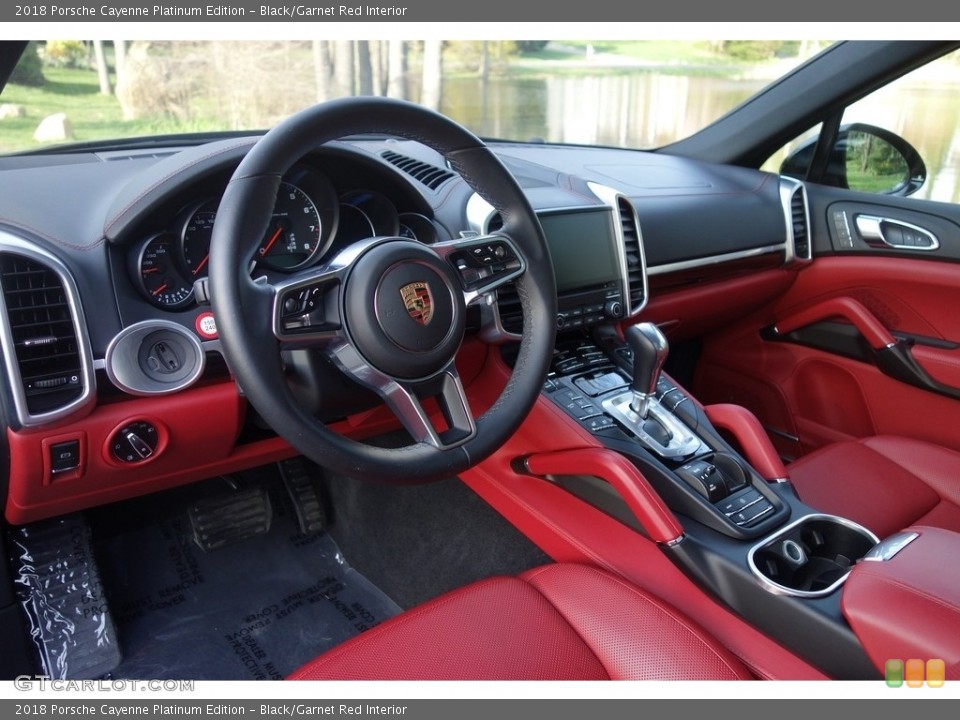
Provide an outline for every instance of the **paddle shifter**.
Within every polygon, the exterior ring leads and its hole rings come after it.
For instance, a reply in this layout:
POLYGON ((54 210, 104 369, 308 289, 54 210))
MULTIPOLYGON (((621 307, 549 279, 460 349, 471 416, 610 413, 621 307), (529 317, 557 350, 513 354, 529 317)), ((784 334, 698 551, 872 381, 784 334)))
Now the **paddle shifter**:
POLYGON ((630 405, 631 409, 641 418, 647 418, 651 398, 656 398, 657 384, 661 370, 667 358, 669 350, 668 340, 654 323, 644 322, 627 327, 625 337, 631 349, 633 357, 633 377, 630 387, 633 396, 630 405))

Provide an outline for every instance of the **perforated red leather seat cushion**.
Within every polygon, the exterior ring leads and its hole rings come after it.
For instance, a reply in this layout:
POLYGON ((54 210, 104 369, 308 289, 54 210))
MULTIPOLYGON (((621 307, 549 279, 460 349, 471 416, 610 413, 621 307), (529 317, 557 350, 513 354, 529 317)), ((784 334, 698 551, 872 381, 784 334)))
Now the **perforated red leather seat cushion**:
POLYGON ((868 528, 882 538, 913 524, 920 524, 960 532, 960 453, 926 442, 894 436, 879 436, 853 441, 835 443, 801 458, 788 468, 789 475, 803 501, 818 510, 852 519, 868 528))
POLYGON ((537 680, 644 679, 725 680, 753 678, 743 664, 694 622, 656 598, 609 573, 588 566, 556 564, 530 571, 520 578, 499 577, 481 581, 448 594, 394 618, 319 657, 292 674, 290 679, 332 679, 537 680))

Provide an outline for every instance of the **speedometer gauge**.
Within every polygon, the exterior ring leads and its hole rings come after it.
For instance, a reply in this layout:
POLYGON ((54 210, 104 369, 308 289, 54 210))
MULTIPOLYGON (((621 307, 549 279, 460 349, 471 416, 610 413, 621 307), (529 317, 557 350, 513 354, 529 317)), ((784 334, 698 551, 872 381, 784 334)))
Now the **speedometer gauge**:
POLYGON ((183 226, 181 237, 181 247, 184 264, 190 278, 195 280, 206 276, 208 271, 209 252, 214 222, 216 218, 217 205, 213 200, 202 204, 189 214, 183 226))
POLYGON ((296 268, 310 261, 319 248, 322 227, 320 215, 312 200, 298 186, 281 181, 271 221, 266 234, 257 252, 256 260, 275 269, 284 270, 296 268))
POLYGON ((176 260, 177 238, 171 233, 161 233, 154 236, 145 243, 138 256, 136 269, 140 287, 149 300, 160 307, 175 309, 183 307, 192 302, 193 292, 193 283, 185 279, 178 269, 176 260))

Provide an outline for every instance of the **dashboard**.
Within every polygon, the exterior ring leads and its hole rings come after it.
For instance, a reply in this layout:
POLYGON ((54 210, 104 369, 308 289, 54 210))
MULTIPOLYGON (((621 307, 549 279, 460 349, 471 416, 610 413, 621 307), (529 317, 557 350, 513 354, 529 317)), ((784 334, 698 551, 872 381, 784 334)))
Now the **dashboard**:
MULTIPOLYGON (((220 198, 238 164, 257 138, 233 138, 195 146, 0 158, 0 316, 6 367, 3 400, 11 462, 5 517, 19 523, 153 491, 294 454, 291 447, 258 422, 221 358, 216 323, 206 298, 210 243, 220 198)), ((495 143, 491 147, 517 179, 541 220, 558 283, 558 331, 575 336, 648 318, 675 328, 679 336, 762 304, 792 282, 792 269, 811 255, 794 219, 805 214, 803 185, 774 175, 662 155, 601 148, 495 143), (724 283, 733 278, 756 280, 756 292, 727 296, 724 283), (718 301, 691 306, 689 299, 706 287, 718 301)), ((464 257, 460 273, 497 271, 496 245, 482 240, 496 234, 504 220, 430 149, 416 142, 363 137, 332 142, 306 155, 283 176, 270 219, 248 267, 252 277, 276 283, 324 265, 348 247, 375 236, 400 237, 430 245, 476 236, 473 257, 464 257)), ((346 433, 371 434, 383 427, 371 396, 304 351, 292 351, 283 359, 312 411, 346 433)), ((510 284, 501 286, 467 318, 468 348, 516 340, 524 320, 510 284)))

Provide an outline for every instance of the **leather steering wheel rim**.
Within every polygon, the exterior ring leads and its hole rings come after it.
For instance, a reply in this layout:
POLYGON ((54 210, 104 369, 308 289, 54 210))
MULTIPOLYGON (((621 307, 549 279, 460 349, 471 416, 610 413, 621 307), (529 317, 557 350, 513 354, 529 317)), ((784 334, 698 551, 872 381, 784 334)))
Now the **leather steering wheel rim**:
MULTIPOLYGON (((457 474, 488 457, 514 433, 535 403, 551 361, 555 337, 556 293, 553 269, 538 218, 515 179, 494 154, 476 136, 444 116, 406 101, 367 97, 336 100, 298 112, 264 135, 238 166, 222 198, 212 236, 209 269, 210 296, 226 361, 248 400, 269 425, 300 452, 323 467, 359 479, 398 484, 421 483, 457 474), (285 379, 273 311, 276 291, 271 285, 253 281, 248 270, 268 227, 281 177, 299 160, 323 143, 351 135, 390 135, 420 142, 440 152, 466 183, 500 213, 504 222, 497 234, 516 249, 525 267, 514 280, 525 320, 513 372, 496 402, 475 421, 475 433, 464 441, 445 448, 421 441, 399 448, 382 448, 354 441, 332 431, 298 404, 285 379)), ((420 251, 395 239, 395 247, 404 253, 420 251)), ((444 275, 434 262, 434 275, 444 275)))

